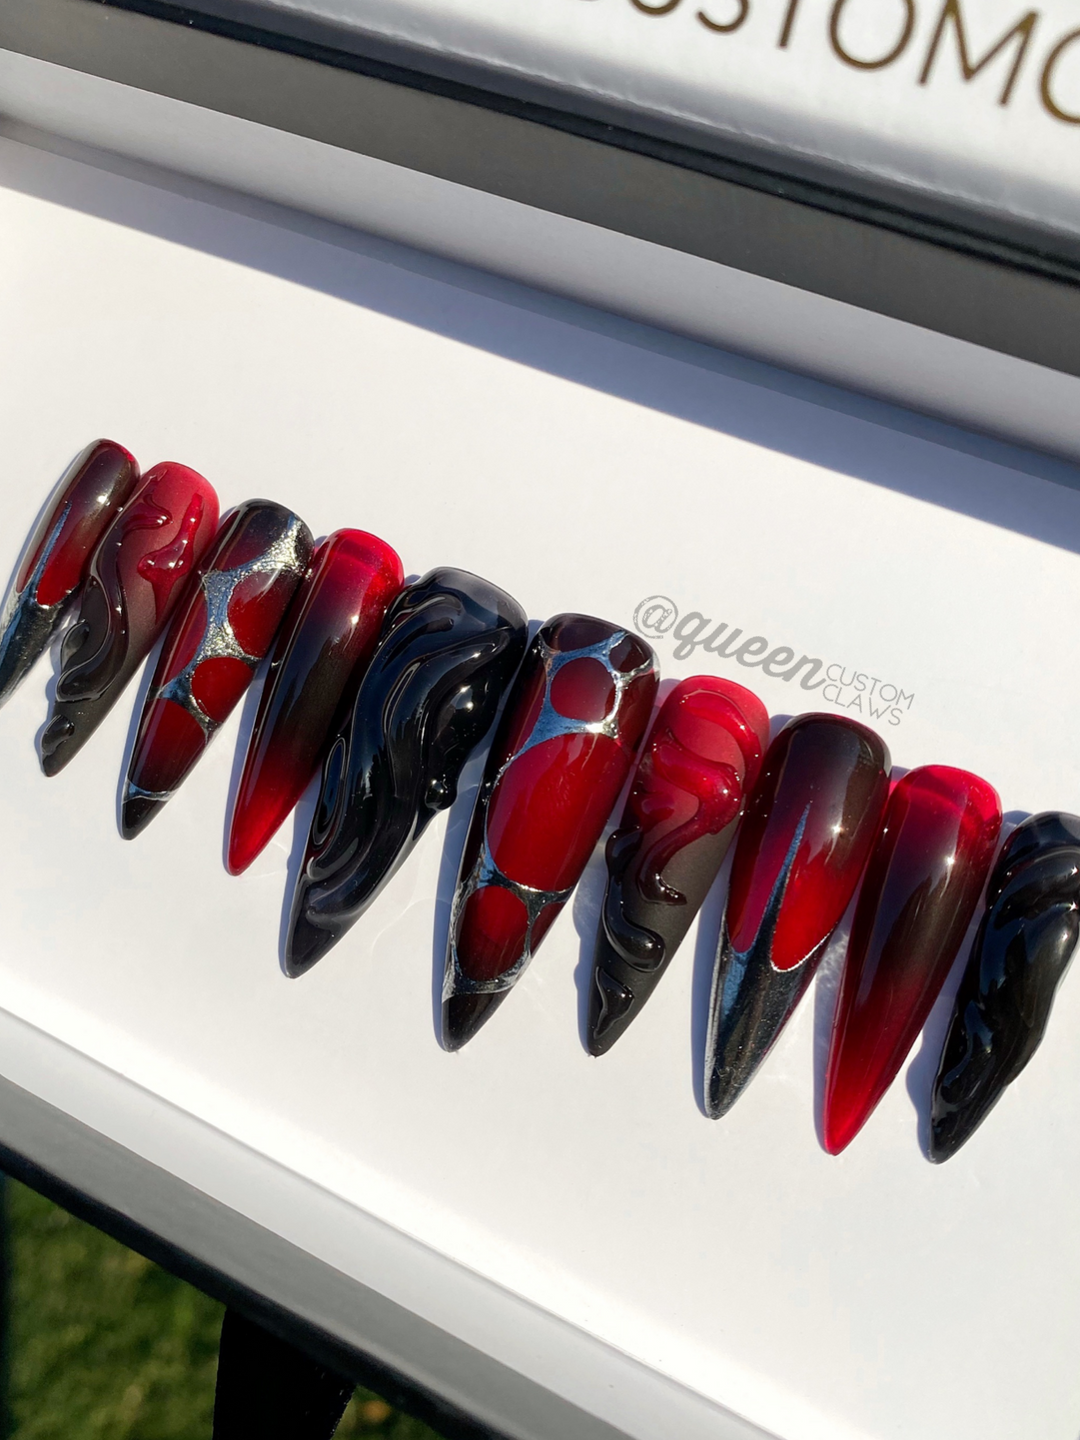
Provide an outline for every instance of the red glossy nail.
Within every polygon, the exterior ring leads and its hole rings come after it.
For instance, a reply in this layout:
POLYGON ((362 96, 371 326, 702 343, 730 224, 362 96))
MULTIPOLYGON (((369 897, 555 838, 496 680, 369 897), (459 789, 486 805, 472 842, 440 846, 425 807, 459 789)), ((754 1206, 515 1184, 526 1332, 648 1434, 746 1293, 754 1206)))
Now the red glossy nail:
POLYGON ((166 636, 143 710, 128 772, 121 814, 121 830, 126 839, 139 833, 178 787, 245 692, 278 631, 287 608, 310 564, 314 544, 308 527, 284 506, 256 499, 245 503, 227 516, 166 636))
POLYGON ((233 875, 245 870, 273 837, 321 765, 330 736, 354 700, 365 667, 373 652, 386 610, 405 582, 401 562, 395 551, 379 538, 359 530, 338 530, 317 548, 309 574, 298 592, 278 636, 247 751, 230 826, 226 866, 233 875))
POLYGON ((99 439, 78 455, 56 486, 24 548, 0 616, 0 706, 8 699, 48 644, 66 614, 68 605, 85 579, 95 547, 138 483, 139 467, 127 450, 111 441, 99 439))
POLYGON ((843 1150, 860 1130, 898 1072, 926 1020, 959 949, 985 883, 996 846, 1002 818, 998 795, 987 782, 965 771, 943 766, 924 766, 910 772, 898 782, 888 800, 882 830, 870 860, 855 915, 832 1034, 827 1074, 824 1119, 825 1148, 834 1155, 843 1150))
POLYGON ((707 1045, 704 1094, 707 1113, 715 1118, 727 1112, 754 1075, 807 988, 830 937, 851 901, 879 830, 888 792, 889 753, 882 739, 868 728, 844 717, 812 714, 798 717, 783 728, 770 747, 737 838, 727 904, 714 973, 707 1045))
POLYGON ((218 523, 218 500, 212 486, 201 475, 183 465, 167 462, 152 467, 109 527, 93 555, 76 620, 64 638, 52 716, 41 738, 42 769, 53 776, 70 761, 105 717, 166 626, 188 580, 210 545, 218 523))
POLYGON ((678 683, 663 703, 638 766, 620 826, 609 838, 606 849, 608 881, 596 945, 588 1027, 588 1049, 595 1055, 606 1053, 642 1009, 695 918, 724 860, 748 794, 755 784, 768 742, 769 722, 765 706, 745 687, 714 676, 696 676, 678 683))
POLYGON ((443 1037, 446 1048, 457 1049, 471 1037, 513 986, 577 883, 627 777, 648 722, 658 683, 655 656, 647 643, 611 623, 580 615, 559 615, 542 627, 528 649, 491 751, 466 842, 451 921, 443 1004, 443 1037))

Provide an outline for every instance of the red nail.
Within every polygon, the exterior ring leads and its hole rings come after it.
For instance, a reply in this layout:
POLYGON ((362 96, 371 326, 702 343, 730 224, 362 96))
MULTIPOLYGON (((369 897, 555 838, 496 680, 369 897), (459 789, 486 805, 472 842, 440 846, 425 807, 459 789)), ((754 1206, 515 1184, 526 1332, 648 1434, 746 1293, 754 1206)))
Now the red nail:
POLYGON ((454 1050, 471 1038, 512 987, 576 885, 625 782, 648 721, 658 685, 655 655, 641 639, 611 623, 579 615, 558 615, 544 625, 531 644, 509 698, 503 720, 490 753, 463 856, 451 922, 443 1007, 443 1039, 454 1050))
POLYGON ((144 706, 128 772, 121 819, 122 834, 130 839, 140 832, 179 786, 249 686, 258 663, 264 658, 311 560, 313 541, 307 525, 283 506, 256 499, 239 506, 226 520, 200 567, 199 578, 175 616, 165 640, 144 706))
POLYGON ((188 581, 210 544, 218 524, 218 500, 213 488, 201 475, 183 465, 167 462, 152 467, 109 527, 93 555, 76 620, 64 638, 52 716, 40 742, 43 770, 53 776, 70 761, 105 717, 166 626, 188 581))
POLYGON ((106 439, 92 443, 77 457, 60 480, 24 548, 0 616, 0 706, 10 696, 46 647, 63 619, 70 601, 86 576, 95 547, 138 483, 140 468, 126 449, 106 439))
POLYGON ((768 742, 769 718, 761 701, 744 687, 714 676, 697 676, 680 682, 664 701, 641 758, 619 828, 609 838, 606 849, 608 881, 596 945, 588 1031, 588 1049, 595 1055, 607 1052, 641 1010, 695 918, 724 860, 748 794, 757 779, 768 742))
POLYGON ((318 547, 308 575, 295 598, 278 637, 249 743, 230 826, 227 867, 234 876, 246 869, 276 833, 321 765, 334 726, 354 700, 365 667, 373 652, 386 610, 405 582, 401 562, 394 549, 373 535, 357 530, 338 530, 318 547))
POLYGON ((851 901, 877 835, 887 798, 889 755, 883 740, 866 727, 843 717, 813 714, 790 721, 771 744, 738 835, 713 982, 704 1088, 706 1113, 715 1118, 727 1112, 756 1072, 805 991, 829 939, 851 901))
POLYGON ((985 883, 996 846, 1002 818, 999 797, 987 782, 968 772, 943 766, 922 766, 899 780, 888 799, 883 826, 858 900, 831 1039, 824 1112, 824 1147, 836 1155, 851 1142, 891 1084, 924 1024, 959 949, 985 883))

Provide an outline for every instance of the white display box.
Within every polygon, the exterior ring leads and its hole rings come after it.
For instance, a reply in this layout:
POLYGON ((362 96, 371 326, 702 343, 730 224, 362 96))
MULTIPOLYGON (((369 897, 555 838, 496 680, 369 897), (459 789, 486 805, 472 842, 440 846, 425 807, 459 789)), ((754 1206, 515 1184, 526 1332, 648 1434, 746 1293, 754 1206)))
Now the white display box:
MULTIPOLYGON (((917 93, 931 133, 949 132, 954 165, 924 150, 915 171, 941 170, 936 189, 894 172, 846 86, 836 88, 826 67, 815 82, 847 118, 816 160, 810 153, 822 134, 799 101, 785 122, 807 141, 798 152, 782 144, 733 146, 731 127, 717 111, 683 126, 680 104, 607 106, 612 88, 589 59, 585 33, 576 33, 562 59, 562 84, 551 93, 552 56, 536 27, 518 37, 520 96, 506 92, 506 66, 478 62, 455 81, 464 51, 440 30, 395 57, 429 69, 386 63, 386 39, 343 24, 316 32, 337 37, 337 49, 266 27, 314 24, 318 0, 295 7, 233 0, 201 0, 194 11, 156 0, 7 0, 0 8, 0 123, 51 133, 351 226, 1003 438, 1080 460, 1080 251, 1069 208, 1073 129, 1051 121, 1057 150, 1008 112, 1010 146, 981 120, 986 88, 972 87, 963 127, 939 89, 917 93), (1014 171, 1024 155, 1061 179, 1056 199, 1035 182, 1022 199, 1014 171), (973 149, 998 144, 1013 157, 994 174, 980 167, 973 149), (241 27, 206 10, 241 11, 260 23, 241 27), (826 158, 842 150, 848 159, 842 176, 826 158), (986 208, 990 191, 1011 203, 986 208), (966 166, 970 186, 953 194, 966 166)), ((657 22, 619 0, 595 6, 567 0, 568 13, 614 37, 657 22)), ((476 29, 497 51, 501 36, 488 0, 436 0, 430 19, 475 8, 476 29)), ((694 69, 660 43, 649 52, 655 72, 694 69)), ((739 109, 736 83, 717 76, 714 101, 739 109)), ((341 0, 354 21, 377 10, 376 0, 341 0)), ((644 54, 627 52, 625 85, 644 54)), ((899 141, 891 110, 880 123, 899 141)), ((394 3, 399 23, 410 8, 394 3)))
MULTIPOLYGON (((1080 1430, 1080 979, 1065 983, 1041 1051, 973 1140, 945 1167, 928 1163, 920 1141, 955 973, 902 1074, 854 1145, 837 1160, 824 1153, 816 1129, 838 954, 835 949, 760 1075, 722 1123, 702 1117, 698 1089, 709 971, 725 892, 723 876, 647 1009, 607 1058, 589 1058, 579 1031, 604 874, 600 851, 516 992, 464 1052, 444 1054, 434 1029, 453 879, 482 756, 471 762, 458 804, 431 829, 368 915, 307 978, 287 981, 278 964, 283 905, 310 814, 311 795, 250 872, 236 880, 222 866, 224 826, 255 691, 163 813, 134 844, 117 834, 117 796, 140 688, 134 685, 71 768, 46 782, 34 754, 54 670, 46 659, 0 715, 0 1077, 0 1140, 204 1262, 518 1440, 1017 1440, 1075 1440, 1080 1430)), ((174 458, 206 473, 226 506, 259 495, 296 507, 317 534, 355 524, 390 540, 413 576, 439 563, 474 569, 517 595, 534 621, 574 608, 628 623, 652 595, 821 659, 837 688, 811 691, 702 655, 676 660, 671 633, 655 641, 665 679, 714 670, 754 687, 776 720, 811 707, 853 714, 880 727, 900 768, 936 761, 977 770, 997 786, 1010 821, 1042 808, 1080 809, 1080 681, 1070 629, 1080 601, 1080 474, 1070 466, 395 245, 185 180, 0 140, 3 479, 0 483, 0 570, 6 578, 38 508, 72 454, 98 434, 121 440, 146 464, 174 458), (854 707, 858 672, 900 692, 881 716, 854 707)))

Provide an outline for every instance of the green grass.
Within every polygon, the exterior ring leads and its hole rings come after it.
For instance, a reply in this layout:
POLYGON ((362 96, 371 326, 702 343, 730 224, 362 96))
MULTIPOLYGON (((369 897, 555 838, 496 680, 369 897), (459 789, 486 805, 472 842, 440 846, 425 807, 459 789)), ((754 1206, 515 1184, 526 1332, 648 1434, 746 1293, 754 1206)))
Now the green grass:
MULTIPOLYGON (((221 1305, 23 1186, 7 1182, 9 1264, 9 1410, 13 1440, 210 1440, 221 1305)), ((439 1440, 430 1428, 398 1413, 373 1393, 358 1389, 337 1432, 339 1440, 439 1440)))

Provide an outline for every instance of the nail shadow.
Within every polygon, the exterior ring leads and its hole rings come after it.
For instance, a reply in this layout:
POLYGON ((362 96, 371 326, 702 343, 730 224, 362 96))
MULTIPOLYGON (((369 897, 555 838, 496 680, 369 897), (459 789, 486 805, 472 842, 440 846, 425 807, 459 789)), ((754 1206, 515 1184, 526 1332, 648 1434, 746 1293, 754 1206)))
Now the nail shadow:
MULTIPOLYGON (((947 978, 922 1030, 918 1049, 909 1061, 905 1081, 907 1092, 915 1108, 918 1144, 925 1158, 930 1159, 931 1113, 933 1089, 952 1018, 956 995, 965 970, 970 959, 978 927, 985 910, 985 893, 980 900, 947 978)), ((1034 812, 1014 810, 1004 814, 998 853, 1012 830, 1034 812)))

